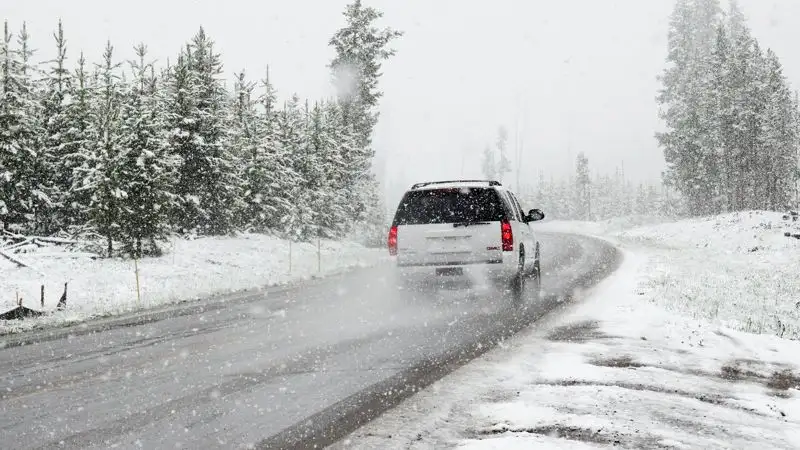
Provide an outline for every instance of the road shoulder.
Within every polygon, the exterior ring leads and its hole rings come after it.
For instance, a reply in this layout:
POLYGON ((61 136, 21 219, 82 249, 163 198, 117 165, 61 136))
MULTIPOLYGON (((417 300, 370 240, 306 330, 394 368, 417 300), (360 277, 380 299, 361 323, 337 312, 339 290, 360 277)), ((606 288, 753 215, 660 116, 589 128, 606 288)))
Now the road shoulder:
POLYGON ((67 250, 57 252, 44 249, 32 250, 21 256, 31 268, 19 267, 4 260, 0 261, 0 313, 15 309, 20 303, 44 315, 23 320, 0 320, 0 342, 18 340, 7 336, 34 331, 45 335, 64 327, 95 327, 96 322, 137 323, 140 317, 162 317, 164 311, 182 310, 209 302, 245 297, 254 292, 303 283, 318 278, 338 275, 348 271, 373 267, 385 261, 384 249, 369 249, 351 242, 326 241, 301 243, 293 243, 276 237, 256 234, 194 239, 173 238, 168 253, 158 257, 148 257, 137 261, 115 258, 94 259, 78 256, 67 250), (63 298, 65 305, 63 309, 56 308, 63 298))

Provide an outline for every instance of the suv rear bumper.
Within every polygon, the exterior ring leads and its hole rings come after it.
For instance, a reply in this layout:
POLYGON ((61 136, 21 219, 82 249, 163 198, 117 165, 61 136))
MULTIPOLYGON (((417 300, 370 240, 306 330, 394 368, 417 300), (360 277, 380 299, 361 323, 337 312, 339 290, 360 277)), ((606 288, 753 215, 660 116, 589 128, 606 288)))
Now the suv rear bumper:
POLYGON ((486 261, 468 262, 445 262, 427 261, 423 263, 410 263, 404 262, 400 259, 396 259, 396 266, 398 274, 404 278, 418 279, 437 276, 438 272, 445 271, 456 274, 460 273, 467 277, 486 277, 492 279, 502 280, 509 279, 517 274, 519 259, 515 253, 505 251, 500 258, 486 261))

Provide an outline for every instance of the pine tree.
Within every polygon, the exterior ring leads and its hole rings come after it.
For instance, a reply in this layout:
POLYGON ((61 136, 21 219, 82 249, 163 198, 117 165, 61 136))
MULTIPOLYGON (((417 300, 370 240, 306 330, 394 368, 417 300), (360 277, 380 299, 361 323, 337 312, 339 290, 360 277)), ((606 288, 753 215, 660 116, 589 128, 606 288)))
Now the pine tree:
POLYGON ((734 89, 735 75, 732 64, 733 59, 731 37, 725 25, 720 23, 717 28, 717 32, 714 49, 712 53, 712 76, 709 88, 713 97, 713 131, 710 136, 717 153, 717 160, 719 204, 721 211, 730 211, 734 209, 735 185, 738 181, 738 172, 736 152, 737 146, 734 131, 736 120, 736 90, 734 89))
POLYGON ((251 202, 251 217, 258 217, 265 230, 283 232, 285 220, 294 213, 293 193, 300 181, 299 176, 294 170, 290 152, 278 138, 278 112, 275 108, 276 102, 275 90, 269 79, 269 70, 262 83, 263 95, 258 99, 263 108, 258 127, 258 143, 257 152, 249 162, 246 180, 251 184, 247 188, 256 194, 251 198, 258 199, 257 203, 251 202))
POLYGON ((167 79, 165 96, 166 112, 166 120, 170 131, 168 137, 168 145, 174 154, 181 159, 176 182, 176 192, 180 204, 171 211, 171 222, 175 230, 181 233, 195 232, 200 220, 199 206, 200 200, 197 194, 200 189, 198 182, 194 175, 201 172, 204 168, 202 155, 197 154, 196 146, 198 121, 196 115, 196 102, 192 94, 192 82, 190 70, 191 54, 187 47, 179 56, 175 65, 170 67, 165 75, 167 79))
POLYGON ((372 132, 378 119, 377 107, 382 94, 378 87, 383 62, 395 54, 394 50, 388 47, 392 41, 402 36, 401 32, 389 28, 379 29, 373 23, 382 17, 382 13, 373 8, 363 6, 361 0, 356 0, 346 7, 344 14, 346 24, 336 32, 328 44, 335 49, 335 56, 330 65, 345 128, 351 130, 356 139, 347 153, 342 153, 342 158, 349 169, 346 182, 353 188, 346 192, 348 204, 354 205, 351 209, 353 216, 349 219, 353 222, 365 221, 367 216, 375 217, 378 213, 368 212, 369 204, 380 193, 374 190, 376 185, 372 171, 372 160, 375 153, 371 147, 372 132))
POLYGON ((264 232, 263 223, 267 220, 264 213, 255 209, 262 203, 259 189, 255 188, 255 180, 249 178, 251 165, 258 157, 258 119, 253 96, 255 85, 247 80, 243 70, 236 77, 229 121, 227 142, 240 164, 238 168, 239 176, 242 181, 243 207, 239 212, 236 222, 238 226, 264 232))
POLYGON ((739 5, 738 0, 728 0, 729 6, 727 17, 727 22, 731 41, 734 42, 738 41, 742 37, 750 35, 750 30, 746 23, 746 19, 739 5))
MULTIPOLYGON (((326 207, 330 214, 327 220, 336 225, 336 229, 341 234, 345 234, 347 226, 351 225, 351 218, 356 216, 353 205, 350 201, 352 187, 348 185, 351 175, 352 168, 348 165, 347 156, 357 144, 358 138, 351 125, 345 122, 342 109, 337 102, 329 101, 324 104, 324 127, 323 140, 328 142, 325 159, 326 163, 326 178, 329 182, 333 197, 331 200, 332 204, 326 207)), ((386 236, 382 229, 385 225, 385 217, 381 216, 381 211, 370 211, 365 229, 359 235, 363 237, 372 233, 381 233, 380 240, 386 236), (380 218, 380 223, 375 222, 380 218)), ((372 198, 381 198, 376 195, 372 198)))
POLYGON ((170 91, 171 114, 168 120, 172 133, 170 145, 181 159, 177 188, 182 204, 177 216, 179 227, 185 232, 198 232, 203 234, 218 235, 233 231, 235 223, 235 212, 241 208, 239 190, 242 184, 236 175, 237 164, 234 155, 226 143, 224 130, 227 94, 220 78, 222 67, 219 56, 214 49, 214 44, 201 28, 182 54, 173 70, 170 91))
POLYGON ((501 125, 498 130, 496 146, 499 154, 499 160, 497 163, 497 167, 496 171, 499 181, 503 181, 505 175, 511 171, 511 164, 507 156, 508 132, 506 128, 501 125))
POLYGON ((314 212, 311 208, 311 197, 309 192, 310 180, 307 178, 313 164, 308 153, 306 119, 300 108, 298 95, 293 95, 285 104, 283 109, 276 115, 276 139, 278 144, 288 155, 292 170, 298 175, 295 185, 289 187, 289 193, 293 206, 288 215, 282 218, 283 231, 292 239, 306 240, 316 236, 316 229, 314 225, 314 212))
POLYGON ((86 61, 82 52, 73 76, 73 83, 69 86, 64 108, 65 121, 63 141, 63 146, 60 152, 61 156, 56 163, 55 170, 58 182, 63 182, 65 191, 61 192, 60 208, 57 217, 57 222, 74 234, 82 234, 89 220, 88 211, 91 200, 92 190, 88 183, 88 175, 91 171, 93 145, 97 142, 97 129, 92 124, 92 105, 94 89, 91 77, 86 68, 86 61))
POLYGON ((484 150, 483 154, 482 169, 483 174, 486 179, 491 180, 495 180, 497 177, 497 165, 494 153, 492 149, 488 145, 484 150))
POLYGON ((72 150, 70 145, 72 140, 78 137, 72 135, 72 125, 68 111, 70 104, 73 100, 71 93, 73 86, 73 79, 66 65, 66 42, 61 21, 59 21, 57 30, 54 35, 57 50, 55 59, 49 61, 50 67, 44 81, 45 86, 43 94, 41 111, 44 128, 43 147, 49 158, 47 163, 51 177, 48 182, 54 206, 49 225, 45 227, 47 233, 66 229, 70 223, 69 193, 72 187, 73 175, 69 160, 72 150))
POLYGON ((44 143, 44 130, 41 111, 40 94, 36 83, 40 77, 40 72, 37 64, 31 60, 35 52, 30 46, 30 38, 24 21, 18 38, 20 69, 19 88, 24 104, 24 110, 27 116, 25 123, 27 128, 24 132, 28 137, 26 145, 27 151, 21 154, 30 159, 23 162, 27 167, 26 188, 22 188, 30 193, 29 206, 31 213, 31 219, 28 228, 35 233, 46 234, 52 230, 52 213, 54 209, 52 182, 52 171, 53 155, 49 153, 44 143))
POLYGON ((743 74, 744 82, 740 92, 741 97, 740 106, 737 112, 736 135, 740 148, 738 166, 738 171, 741 177, 737 187, 738 210, 745 209, 755 209, 761 207, 761 200, 765 194, 761 180, 764 175, 763 170, 764 166, 763 155, 766 150, 765 136, 762 132, 768 98, 766 87, 766 65, 762 51, 757 41, 744 37, 737 56, 739 67, 743 74))
POLYGON ((790 207, 796 181, 797 153, 797 146, 796 109, 780 62, 776 54, 769 49, 766 58, 767 65, 766 78, 766 92, 768 96, 762 131, 764 137, 765 151, 763 155, 763 165, 761 183, 765 187, 764 208, 770 210, 785 210, 790 207))
POLYGON ((793 166, 793 176, 795 180, 793 202, 793 208, 800 209, 800 93, 795 91, 792 102, 793 130, 795 137, 793 144, 795 148, 795 163, 793 166))
POLYGON ((584 153, 580 152, 577 157, 576 169, 575 190, 576 195, 575 202, 575 209, 578 220, 588 220, 592 218, 591 197, 591 181, 589 173, 589 162, 584 153))
POLYGON ((276 91, 270 79, 270 71, 269 66, 267 66, 265 78, 261 82, 263 92, 258 101, 261 105, 263 109, 264 119, 264 123, 274 124, 276 109, 276 104, 277 98, 276 91))
POLYGON ((29 47, 28 35, 24 24, 18 39, 18 49, 12 48, 12 37, 6 21, 4 28, 3 42, 0 46, 0 85, 2 89, 0 97, 0 219, 7 230, 12 225, 19 230, 41 231, 46 222, 47 213, 52 203, 47 194, 47 175, 46 157, 41 147, 42 130, 39 121, 40 115, 33 84, 34 68, 29 60, 33 52, 29 47))
POLYGON ((322 104, 316 103, 310 111, 308 127, 308 140, 309 152, 313 157, 315 172, 306 176, 314 177, 309 187, 312 191, 311 200, 311 206, 315 214, 315 222, 319 235, 330 238, 338 236, 340 224, 336 220, 343 216, 343 211, 339 209, 343 206, 339 195, 338 182, 346 172, 332 134, 337 131, 331 129, 331 124, 327 122, 328 118, 322 104))
POLYGON ((559 205, 558 209, 561 216, 567 219, 573 219, 576 217, 575 204, 575 182, 572 176, 564 179, 557 183, 555 198, 559 205))
POLYGON ((169 231, 168 215, 175 205, 174 182, 180 160, 172 154, 165 131, 166 120, 160 107, 157 92, 157 83, 152 63, 147 61, 147 48, 142 43, 134 49, 138 60, 129 62, 133 76, 121 111, 120 130, 122 147, 117 176, 126 194, 120 200, 119 213, 120 237, 126 253, 137 258, 147 255, 159 255, 158 241, 165 239, 169 231))
POLYGON ((795 186, 797 159, 797 128, 793 118, 798 114, 776 55, 769 51, 765 55, 756 39, 752 36, 737 2, 731 0, 726 22, 718 20, 719 6, 717 0, 679 0, 671 20, 669 66, 662 79, 664 87, 659 96, 663 117, 667 123, 667 132, 658 135, 668 164, 667 182, 685 196, 690 214, 706 214, 755 208, 784 209, 789 203, 795 186), (716 23, 713 40, 709 34, 709 25, 716 23))
POLYGON ((233 231, 235 224, 234 212, 241 206, 239 188, 242 184, 236 175, 237 158, 225 141, 224 124, 227 96, 223 83, 221 79, 222 67, 219 54, 215 53, 213 41, 209 39, 202 28, 192 42, 192 57, 194 81, 194 95, 198 101, 197 105, 199 122, 198 133, 201 154, 206 156, 207 172, 200 174, 202 181, 201 202, 206 218, 206 223, 202 224, 207 233, 214 235, 225 234, 233 231))
POLYGON ((667 68, 661 78, 663 85, 657 100, 661 106, 661 116, 667 127, 667 131, 656 135, 663 149, 668 168, 667 175, 687 198, 694 214, 702 214, 717 208, 719 195, 716 191, 719 181, 717 154, 712 142, 715 119, 714 99, 708 88, 713 82, 712 57, 721 11, 717 0, 678 0, 671 17, 668 44, 667 68))
POLYGON ((124 90, 119 72, 120 63, 113 62, 113 47, 109 41, 103 55, 103 63, 97 66, 98 85, 91 101, 91 115, 89 135, 94 138, 95 142, 88 142, 85 149, 89 153, 83 157, 89 162, 83 188, 90 189, 91 196, 87 211, 89 227, 105 239, 107 256, 114 256, 114 242, 121 237, 121 224, 123 203, 127 195, 125 183, 121 170, 124 163, 124 141, 121 132, 121 110, 124 97, 124 90))
POLYGON ((372 192, 376 194, 369 197, 365 197, 362 203, 364 206, 364 211, 358 226, 360 230, 359 234, 362 244, 373 247, 382 245, 385 241, 388 229, 386 209, 383 197, 380 193, 381 186, 373 176, 362 181, 361 192, 372 192))
POLYGON ((401 32, 389 28, 379 29, 374 26, 374 22, 382 17, 382 13, 373 8, 363 6, 361 0, 356 0, 347 6, 344 13, 346 25, 335 33, 328 44, 334 48, 336 55, 330 65, 346 123, 352 124, 360 137, 359 147, 367 150, 370 146, 372 131, 379 115, 374 110, 383 94, 377 89, 382 63, 396 53, 387 46, 394 40, 402 36, 401 32))

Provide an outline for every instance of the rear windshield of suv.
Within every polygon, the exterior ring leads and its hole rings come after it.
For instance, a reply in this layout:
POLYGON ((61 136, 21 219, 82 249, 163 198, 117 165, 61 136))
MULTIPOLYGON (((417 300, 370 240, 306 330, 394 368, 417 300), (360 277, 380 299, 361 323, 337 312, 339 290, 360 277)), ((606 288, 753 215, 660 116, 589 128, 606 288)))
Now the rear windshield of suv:
POLYGON ((480 188, 450 188, 446 189, 419 190, 407 192, 399 206, 394 221, 394 225, 409 225, 474 222, 491 222, 503 220, 506 214, 498 194, 494 189, 480 188))

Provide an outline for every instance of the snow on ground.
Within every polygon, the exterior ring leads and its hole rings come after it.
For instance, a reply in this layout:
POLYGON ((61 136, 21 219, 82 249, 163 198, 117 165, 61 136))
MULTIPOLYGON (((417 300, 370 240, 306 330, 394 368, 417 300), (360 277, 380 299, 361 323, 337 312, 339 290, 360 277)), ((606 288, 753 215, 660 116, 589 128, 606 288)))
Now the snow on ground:
POLYGON ((785 232, 800 233, 800 222, 785 221, 780 213, 754 211, 665 223, 652 223, 659 218, 629 217, 600 222, 551 222, 542 224, 542 230, 577 233, 608 237, 623 247, 648 253, 651 257, 645 270, 649 275, 638 286, 640 293, 653 302, 673 311, 743 331, 770 334, 800 340, 800 244, 800 240, 784 236, 785 232))
POLYGON ((273 285, 335 273, 351 268, 373 265, 383 257, 385 251, 364 248, 358 244, 322 241, 319 261, 316 244, 291 244, 291 268, 289 241, 263 235, 247 234, 235 237, 205 238, 194 240, 175 239, 166 247, 166 256, 142 259, 138 263, 141 300, 137 299, 134 261, 118 259, 91 259, 49 249, 14 255, 35 269, 20 268, 0 257, 0 313, 15 307, 17 296, 21 297, 25 306, 40 310, 40 288, 45 285, 45 310, 54 310, 64 288, 64 282, 68 282, 68 306, 66 310, 41 318, 18 321, 0 321, 0 334, 21 331, 37 327, 77 322, 94 317, 113 315, 166 304, 273 285))
POLYGON ((676 312, 747 332, 770 334, 800 340, 800 240, 784 236, 785 231, 797 232, 798 224, 784 221, 781 214, 765 212, 746 212, 635 228, 617 233, 614 237, 628 248, 640 248, 649 252, 652 256, 646 269, 648 276, 639 286, 641 293, 654 302, 676 312))
POLYGON ((647 225, 656 225, 671 222, 670 218, 658 216, 636 215, 631 215, 600 221, 578 221, 556 220, 548 219, 535 225, 537 230, 544 231, 561 232, 604 237, 612 235, 616 233, 636 227, 647 225))
POLYGON ((638 217, 598 223, 562 222, 542 223, 539 229, 604 236, 621 247, 627 256, 620 270, 590 293, 567 314, 555 315, 450 375, 358 431, 333 448, 451 448, 474 449, 503 448, 593 448, 611 446, 634 448, 745 448, 800 449, 800 341, 783 339, 778 336, 800 338, 799 296, 800 240, 784 237, 784 231, 799 232, 800 224, 784 221, 780 213, 752 212, 665 223, 638 217))
POLYGON ((458 448, 462 449, 519 448, 592 448, 614 446, 633 448, 747 448, 800 449, 800 342, 781 339, 775 336, 746 334, 669 312, 643 297, 637 286, 648 277, 649 255, 629 252, 618 273, 589 293, 589 298, 566 313, 552 317, 443 379, 334 446, 333 448, 458 448))

